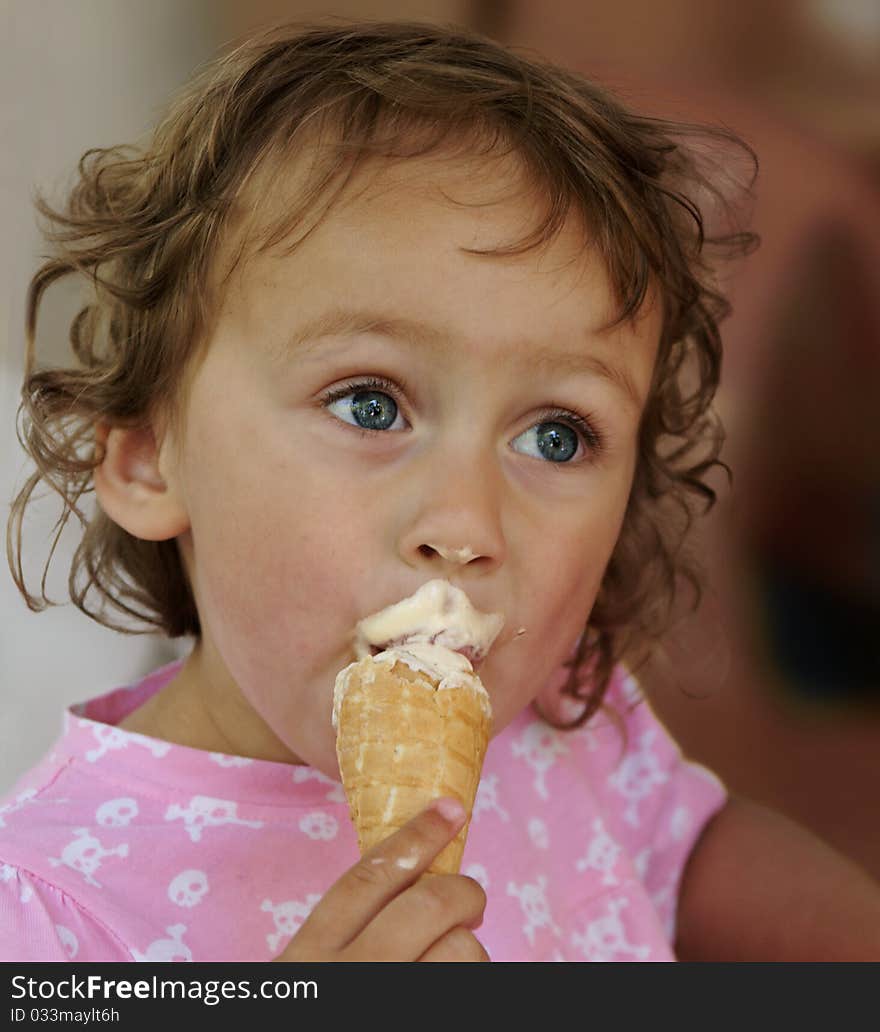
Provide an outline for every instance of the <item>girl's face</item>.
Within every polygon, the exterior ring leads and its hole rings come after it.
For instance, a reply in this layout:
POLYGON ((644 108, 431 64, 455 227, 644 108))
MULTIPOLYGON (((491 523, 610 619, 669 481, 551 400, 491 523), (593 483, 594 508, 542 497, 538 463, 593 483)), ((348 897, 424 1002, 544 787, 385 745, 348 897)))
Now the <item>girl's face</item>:
POLYGON ((639 417, 650 383, 661 318, 656 306, 631 325, 600 333, 614 311, 605 271, 592 253, 580 258, 581 234, 573 220, 550 248, 512 258, 483 258, 462 252, 515 240, 533 225, 537 211, 522 193, 491 204, 514 179, 433 160, 381 168, 363 191, 333 208, 327 220, 291 254, 263 254, 244 263, 226 286, 215 332, 194 375, 180 438, 163 442, 163 472, 184 503, 190 528, 179 538, 199 609, 204 636, 180 680, 209 701, 226 734, 246 754, 307 763, 337 777, 331 706, 335 674, 353 659, 352 632, 357 621, 440 576, 462 588, 480 611, 503 613, 506 622, 480 672, 493 704, 495 734, 532 700, 581 634, 621 526, 634 471, 639 417))

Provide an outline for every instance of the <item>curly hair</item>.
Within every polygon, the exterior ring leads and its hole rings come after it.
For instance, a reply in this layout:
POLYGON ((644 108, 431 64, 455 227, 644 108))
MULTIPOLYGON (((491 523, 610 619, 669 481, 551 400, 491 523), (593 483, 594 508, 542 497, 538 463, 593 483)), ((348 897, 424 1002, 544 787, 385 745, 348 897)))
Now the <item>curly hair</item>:
POLYGON ((656 288, 664 313, 652 387, 642 414, 634 479, 621 531, 571 666, 566 692, 583 703, 582 713, 564 726, 581 725, 600 705, 616 662, 650 648, 667 630, 678 589, 690 583, 699 604, 701 570, 684 545, 698 510, 709 511, 717 498, 707 476, 720 462, 723 430, 712 406, 723 360, 719 324, 731 307, 718 286, 719 262, 753 251, 758 237, 739 226, 740 201, 750 198, 758 163, 751 149, 729 129, 637 116, 601 86, 526 51, 510 49, 460 26, 401 22, 325 22, 285 25, 246 41, 207 66, 174 102, 146 145, 88 150, 80 160, 78 180, 61 210, 35 199, 54 251, 30 281, 26 318, 26 372, 16 429, 36 467, 13 502, 7 530, 7 557, 17 586, 33 611, 51 605, 45 581, 58 540, 71 514, 79 519, 82 533, 67 582, 72 602, 98 622, 132 634, 160 630, 169 636, 200 635, 199 616, 176 542, 135 539, 96 507, 88 514, 82 506, 102 457, 95 425, 146 426, 158 411, 177 412, 193 362, 208 340, 217 293, 217 257, 243 223, 256 226, 254 183, 292 161, 310 160, 310 176, 283 219, 260 229, 259 247, 274 246, 296 227, 323 217, 365 158, 397 161, 453 148, 463 155, 512 153, 547 206, 541 222, 520 241, 472 254, 518 255, 553 240, 573 211, 586 227, 584 243, 603 258, 617 303, 616 325, 636 316, 650 288, 656 288), (83 277, 91 293, 69 328, 75 360, 70 368, 38 368, 35 353, 36 316, 46 288, 69 273, 83 277), (24 513, 41 481, 57 493, 63 506, 38 592, 29 591, 21 562, 24 513), (747 175, 730 191, 731 172, 744 157, 747 175), (316 157, 315 138, 329 143, 316 157))

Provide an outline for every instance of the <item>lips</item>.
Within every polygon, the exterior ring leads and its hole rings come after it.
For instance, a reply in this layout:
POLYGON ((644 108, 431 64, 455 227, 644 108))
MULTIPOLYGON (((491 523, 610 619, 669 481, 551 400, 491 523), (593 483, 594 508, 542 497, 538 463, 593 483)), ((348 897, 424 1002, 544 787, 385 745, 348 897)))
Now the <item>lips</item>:
POLYGON ((376 645, 370 645, 370 653, 374 656, 386 650, 397 647, 406 648, 408 644, 439 644, 446 648, 461 655, 468 660, 475 671, 481 667, 485 659, 485 654, 472 645, 466 645, 455 648, 451 648, 443 642, 436 640, 443 635, 435 635, 429 640, 415 639, 409 636, 392 640, 376 645))
POLYGON ((466 646, 451 650, 461 655, 469 661, 474 671, 477 672, 483 663, 485 658, 484 654, 479 652, 473 646, 466 646))

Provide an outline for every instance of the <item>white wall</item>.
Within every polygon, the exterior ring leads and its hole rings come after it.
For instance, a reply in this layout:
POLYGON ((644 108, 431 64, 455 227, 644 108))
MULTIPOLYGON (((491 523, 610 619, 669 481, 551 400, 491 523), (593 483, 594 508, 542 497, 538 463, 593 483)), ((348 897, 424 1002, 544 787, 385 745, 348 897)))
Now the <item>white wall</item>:
MULTIPOLYGON (((211 0, 0 0, 0 493, 5 521, 15 488, 23 479, 25 456, 17 442, 14 424, 23 367, 23 322, 25 290, 43 249, 29 197, 37 186, 57 200, 85 149, 132 141, 149 128, 167 97, 221 44, 211 0)), ((128 682, 184 650, 155 637, 122 636, 92 622, 70 603, 35 615, 26 607, 3 564, 0 573, 0 790, 5 792, 21 771, 37 760, 58 733, 63 706, 128 682)), ((62 357, 67 338, 65 321, 75 301, 75 290, 51 288, 37 335, 45 357, 62 357)), ((59 511, 53 504, 31 526, 28 566, 37 572, 42 568, 47 535, 59 511)), ((52 597, 64 601, 69 558, 76 543, 72 534, 56 556, 50 581, 52 597)))

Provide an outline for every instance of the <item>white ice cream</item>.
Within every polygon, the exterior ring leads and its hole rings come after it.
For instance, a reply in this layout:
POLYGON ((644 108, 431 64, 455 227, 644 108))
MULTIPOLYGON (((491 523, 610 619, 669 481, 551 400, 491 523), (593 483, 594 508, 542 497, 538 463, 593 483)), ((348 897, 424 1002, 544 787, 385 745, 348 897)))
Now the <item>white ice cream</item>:
MULTIPOLYGON (((359 661, 372 654, 371 646, 384 648, 374 659, 374 664, 390 669, 399 659, 415 670, 424 672, 438 683, 438 690, 467 687, 479 693, 487 713, 491 715, 489 698, 469 659, 458 650, 465 650, 476 659, 485 657, 505 621, 501 614, 482 614, 472 606, 466 594, 446 581, 437 579, 426 583, 415 594, 357 623, 355 635, 355 651, 359 661)), ((336 728, 339 709, 355 664, 351 664, 339 672, 335 681, 332 721, 336 728)))
POLYGON ((355 653, 359 659, 371 654, 371 646, 386 648, 399 645, 428 644, 442 645, 455 652, 465 650, 475 662, 484 657, 503 626, 504 618, 501 614, 483 614, 473 607, 465 592, 445 580, 435 579, 426 583, 411 596, 364 619, 357 624, 355 632, 355 653))

